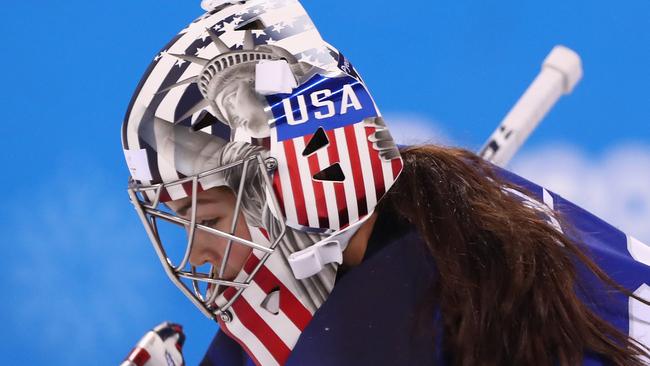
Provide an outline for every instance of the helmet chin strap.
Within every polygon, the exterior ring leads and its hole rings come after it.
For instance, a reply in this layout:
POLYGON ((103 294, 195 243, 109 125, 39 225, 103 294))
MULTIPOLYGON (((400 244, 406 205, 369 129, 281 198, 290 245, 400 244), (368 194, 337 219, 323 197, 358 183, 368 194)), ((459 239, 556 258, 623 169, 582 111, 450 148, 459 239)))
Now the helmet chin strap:
POLYGON ((290 266, 295 277, 300 280, 310 277, 320 272, 327 264, 334 263, 342 264, 343 260, 343 252, 347 247, 351 239, 361 227, 371 216, 369 213, 366 217, 327 238, 322 240, 307 248, 297 252, 292 253, 288 258, 290 266))

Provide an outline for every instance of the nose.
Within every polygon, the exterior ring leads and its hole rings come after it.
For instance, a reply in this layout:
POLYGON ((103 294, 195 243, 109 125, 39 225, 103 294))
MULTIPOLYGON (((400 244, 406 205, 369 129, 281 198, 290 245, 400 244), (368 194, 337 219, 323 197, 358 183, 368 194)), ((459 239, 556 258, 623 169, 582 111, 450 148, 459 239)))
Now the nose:
POLYGON ((192 247, 189 258, 190 264, 197 267, 208 263, 214 266, 221 266, 221 257, 219 251, 214 249, 221 247, 223 239, 209 234, 198 231, 195 232, 192 247))

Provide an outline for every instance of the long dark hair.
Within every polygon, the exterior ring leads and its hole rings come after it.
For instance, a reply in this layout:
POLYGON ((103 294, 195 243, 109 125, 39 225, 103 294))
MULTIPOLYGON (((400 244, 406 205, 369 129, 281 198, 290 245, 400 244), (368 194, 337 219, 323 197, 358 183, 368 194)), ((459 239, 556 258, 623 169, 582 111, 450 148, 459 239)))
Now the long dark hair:
POLYGON ((390 210, 416 226, 433 257, 438 275, 432 296, 434 304, 440 309, 445 351, 453 365, 550 365, 574 366, 581 363, 586 352, 592 352, 617 365, 645 365, 638 357, 648 355, 646 348, 595 314, 577 295, 578 280, 575 261, 579 261, 606 285, 650 305, 617 284, 588 257, 577 243, 553 227, 534 209, 522 204, 520 200, 505 192, 504 187, 524 192, 523 188, 507 183, 497 175, 492 166, 469 151, 435 146, 420 146, 403 150, 404 169, 400 178, 382 201, 380 208, 390 210))

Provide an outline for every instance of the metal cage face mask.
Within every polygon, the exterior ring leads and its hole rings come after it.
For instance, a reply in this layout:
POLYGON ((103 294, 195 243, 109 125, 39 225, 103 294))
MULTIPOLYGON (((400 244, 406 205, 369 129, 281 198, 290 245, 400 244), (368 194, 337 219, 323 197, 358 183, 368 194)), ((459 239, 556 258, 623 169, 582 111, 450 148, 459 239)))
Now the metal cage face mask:
MULTIPOLYGON (((270 214, 270 209, 279 212, 279 205, 271 186, 269 172, 276 168, 274 159, 264 158, 261 152, 223 166, 218 167, 199 174, 167 183, 146 186, 131 180, 129 185, 128 192, 131 199, 168 277, 205 315, 211 318, 218 316, 225 321, 229 321, 231 316, 228 310, 250 284, 253 278, 284 237, 286 228, 282 219, 270 214), (233 219, 229 231, 218 230, 197 220, 198 196, 203 190, 202 186, 209 185, 230 171, 237 171, 240 177, 236 185, 233 219), (277 233, 269 234, 264 230, 268 240, 265 245, 235 235, 238 225, 247 225, 239 220, 242 212, 246 185, 251 184, 255 175, 262 178, 257 181, 263 183, 259 188, 267 194, 265 216, 272 216, 280 229, 277 233), (198 231, 228 241, 219 266, 207 265, 208 269, 203 271, 190 263, 190 256, 195 246, 195 241, 198 231), (237 246, 249 248, 256 264, 250 271, 240 271, 235 279, 224 278, 232 250, 237 246), (163 201, 166 192, 179 188, 187 191, 190 202, 187 212, 189 217, 183 217, 172 211, 163 201), (176 227, 186 233, 186 240, 182 242, 169 242, 179 240, 165 240, 161 227, 162 222, 176 227), (221 295, 228 289, 232 289, 226 299, 221 295)), ((259 230, 262 228, 250 227, 249 230, 259 230)))

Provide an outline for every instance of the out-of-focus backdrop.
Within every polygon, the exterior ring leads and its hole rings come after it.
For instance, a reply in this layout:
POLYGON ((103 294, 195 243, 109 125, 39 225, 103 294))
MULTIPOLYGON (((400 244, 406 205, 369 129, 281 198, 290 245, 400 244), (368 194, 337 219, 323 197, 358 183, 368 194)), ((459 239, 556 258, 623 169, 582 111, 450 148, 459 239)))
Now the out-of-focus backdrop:
MULTIPOLYGON (((0 96, 1 186, 0 255, 4 268, 0 277, 0 361, 8 365, 118 365, 143 333, 164 319, 182 323, 187 331, 186 364, 197 365, 217 327, 201 315, 166 278, 125 193, 127 177, 120 142, 120 126, 127 104, 140 76, 159 49, 184 26, 202 13, 198 0, 80 1, 12 1, 3 3, 0 10, 1 80, 0 96)), ((343 51, 362 73, 381 110, 401 143, 436 142, 477 150, 539 71, 540 62, 556 43, 575 49, 583 57, 585 78, 572 95, 561 100, 510 166, 517 172, 567 197, 648 243, 650 239, 650 2, 643 0, 619 2, 592 0, 527 2, 440 1, 303 0, 324 38, 343 51)))

